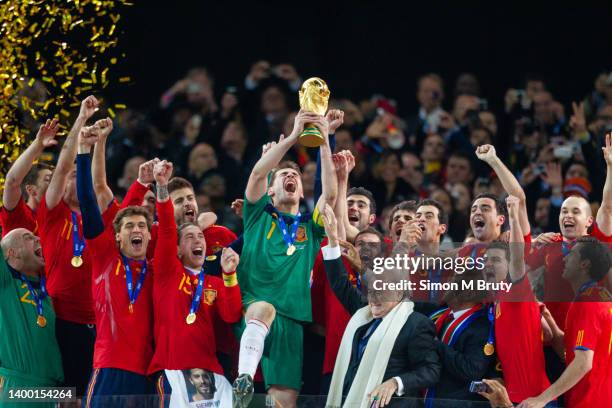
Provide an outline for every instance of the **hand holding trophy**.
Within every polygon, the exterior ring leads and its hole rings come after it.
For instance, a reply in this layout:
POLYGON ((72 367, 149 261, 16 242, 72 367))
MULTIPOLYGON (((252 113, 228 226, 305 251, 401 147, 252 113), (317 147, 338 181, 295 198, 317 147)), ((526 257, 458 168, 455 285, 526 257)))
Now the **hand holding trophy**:
MULTIPOLYGON (((305 81, 302 85, 299 92, 299 101, 301 109, 315 113, 322 116, 326 114, 330 92, 328 87, 324 80, 316 77, 312 77, 305 81)), ((318 147, 324 143, 325 139, 317 127, 312 124, 307 124, 299 137, 299 143, 306 147, 318 147)))

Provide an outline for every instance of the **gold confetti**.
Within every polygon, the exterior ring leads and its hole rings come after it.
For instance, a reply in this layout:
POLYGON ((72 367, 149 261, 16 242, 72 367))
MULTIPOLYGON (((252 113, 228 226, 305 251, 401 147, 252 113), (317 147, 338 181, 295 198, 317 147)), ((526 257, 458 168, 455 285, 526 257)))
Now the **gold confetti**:
MULTIPOLYGON (((119 61, 127 55, 118 48, 120 41, 117 34, 122 32, 119 22, 124 9, 134 4, 124 0, 1 0, 0 5, 0 125, 0 191, 4 184, 4 175, 10 165, 30 142, 34 129, 26 128, 21 118, 30 117, 34 122, 56 117, 60 119, 60 134, 66 135, 71 124, 69 120, 80 105, 80 100, 86 95, 93 94, 101 97, 101 90, 110 84, 132 82, 131 78, 117 71, 119 61)), ((111 104, 116 109, 127 109, 124 103, 111 104)), ((115 112, 109 108, 109 115, 115 117, 115 112)), ((42 160, 52 159, 50 154, 42 160)))

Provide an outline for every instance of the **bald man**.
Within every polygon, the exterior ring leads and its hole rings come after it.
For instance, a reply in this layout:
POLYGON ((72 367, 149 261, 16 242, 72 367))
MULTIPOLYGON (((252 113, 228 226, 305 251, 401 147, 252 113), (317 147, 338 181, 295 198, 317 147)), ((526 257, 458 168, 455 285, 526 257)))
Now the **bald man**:
MULTIPOLYGON (((55 335, 55 314, 51 301, 45 289, 44 270, 45 263, 39 238, 27 229, 20 228, 10 231, 0 243, 4 257, 0 262, 0 326, 2 333, 0 337, 0 400, 6 397, 10 389, 29 387, 47 387, 56 386, 63 381, 63 374, 60 354, 55 335)), ((15 405, 21 408, 33 405, 37 407, 54 406, 53 403, 45 404, 20 404, 15 405)), ((2 406, 13 406, 4 402, 2 406)))

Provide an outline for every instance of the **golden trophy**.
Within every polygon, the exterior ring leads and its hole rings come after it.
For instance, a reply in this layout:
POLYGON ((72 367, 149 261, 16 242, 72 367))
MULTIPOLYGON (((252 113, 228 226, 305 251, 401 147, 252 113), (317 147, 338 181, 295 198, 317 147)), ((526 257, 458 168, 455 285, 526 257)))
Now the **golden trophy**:
MULTIPOLYGON (((301 109, 308 111, 324 116, 327 111, 330 92, 328 87, 324 80, 317 77, 312 77, 305 81, 302 85, 299 91, 299 101, 301 109)), ((306 147, 318 147, 324 143, 325 139, 317 127, 311 124, 306 124, 304 129, 299 137, 300 144, 306 147)))

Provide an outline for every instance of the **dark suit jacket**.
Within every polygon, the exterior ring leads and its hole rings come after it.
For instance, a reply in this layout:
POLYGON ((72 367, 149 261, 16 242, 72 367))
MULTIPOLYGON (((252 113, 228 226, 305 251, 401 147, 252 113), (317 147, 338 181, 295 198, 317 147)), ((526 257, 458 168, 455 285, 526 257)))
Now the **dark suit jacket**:
POLYGON ((479 381, 487 376, 495 363, 494 356, 486 356, 482 350, 488 339, 490 325, 486 312, 477 318, 461 333, 452 347, 436 340, 438 352, 442 363, 442 371, 440 380, 435 390, 435 398, 486 401, 482 396, 469 392, 469 385, 471 381, 479 381))
MULTIPOLYGON (((419 390, 435 385, 438 381, 441 368, 435 342, 435 326, 426 316, 414 311, 407 320, 400 332, 393 347, 384 376, 383 381, 399 376, 402 381, 404 389, 404 397, 419 397, 419 390)), ((347 274, 341 259, 337 258, 333 260, 325 260, 324 265, 330 285, 336 296, 350 314, 352 315, 359 309, 368 304, 366 298, 356 289, 352 286, 347 278, 347 274)), ((371 323, 359 328, 356 332, 353 344, 350 363, 346 373, 343 394, 348 393, 359 364, 357 349, 357 344, 371 323)))

